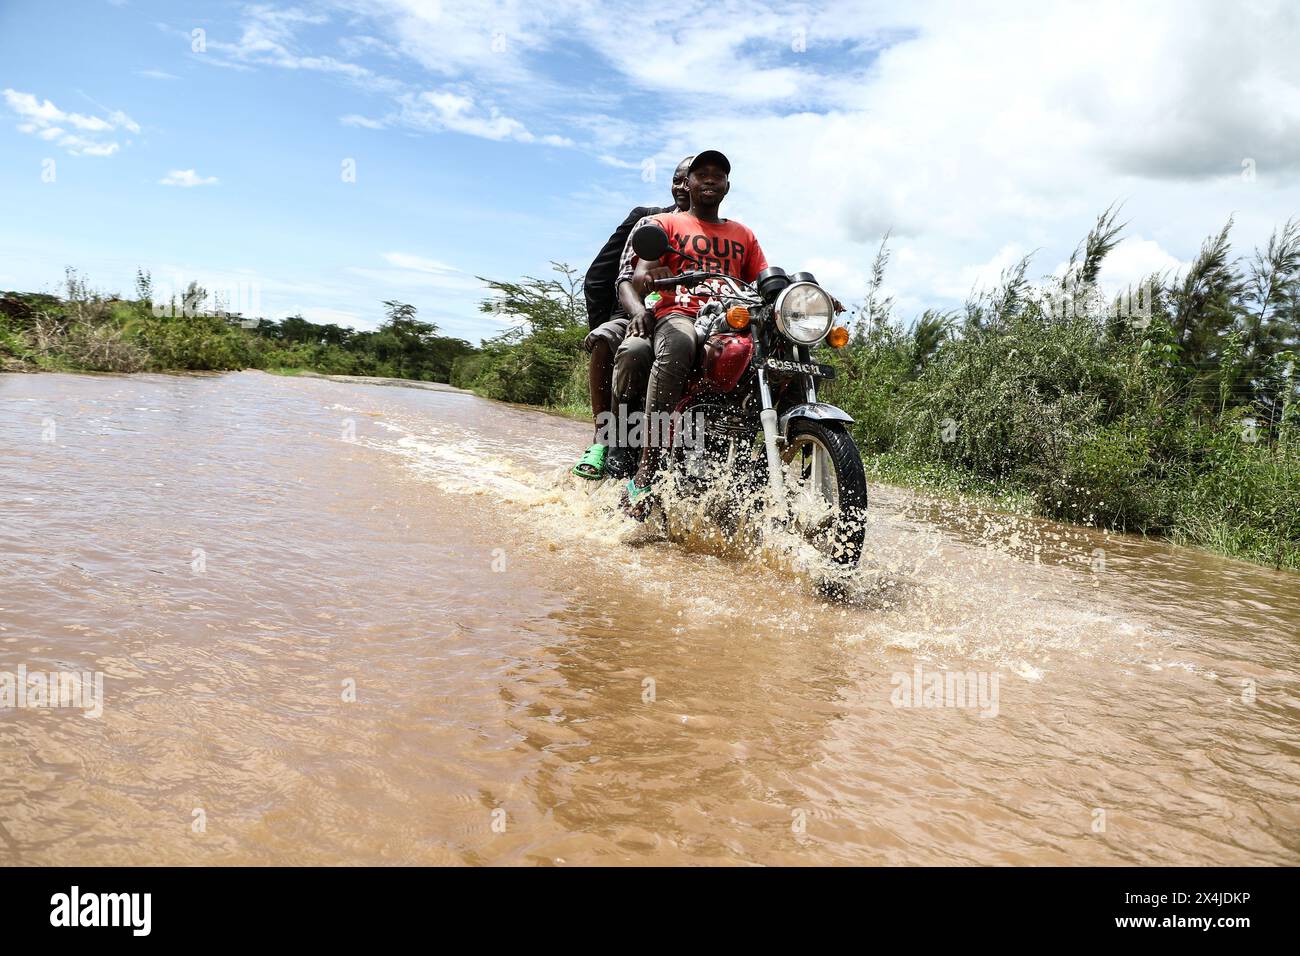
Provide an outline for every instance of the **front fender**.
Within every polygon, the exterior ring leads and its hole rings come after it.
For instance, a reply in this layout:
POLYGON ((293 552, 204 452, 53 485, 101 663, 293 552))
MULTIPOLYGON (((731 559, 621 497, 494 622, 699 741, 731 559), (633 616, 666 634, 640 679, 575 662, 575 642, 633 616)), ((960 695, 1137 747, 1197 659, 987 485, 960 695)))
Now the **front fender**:
POLYGON ((793 421, 800 418, 818 420, 829 420, 850 423, 854 421, 850 415, 841 409, 831 404, 818 402, 798 404, 781 413, 778 423, 778 429, 782 439, 788 439, 790 426, 793 421))

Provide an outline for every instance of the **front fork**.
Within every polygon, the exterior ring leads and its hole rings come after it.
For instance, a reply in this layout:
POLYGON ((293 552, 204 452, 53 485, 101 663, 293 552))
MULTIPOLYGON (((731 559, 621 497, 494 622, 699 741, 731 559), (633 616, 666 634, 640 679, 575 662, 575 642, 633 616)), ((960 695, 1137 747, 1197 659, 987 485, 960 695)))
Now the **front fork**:
MULTIPOLYGON (((756 371, 761 403, 760 418, 768 467, 769 490, 775 503, 785 503, 785 498, 778 432, 778 414, 773 403, 765 366, 761 364, 756 371)), ((818 401, 814 376, 804 375, 806 402, 814 404, 818 401)), ((792 349, 794 359, 805 362, 810 361, 807 348, 792 349)))
POLYGON ((785 501, 782 472, 777 430, 778 414, 773 404, 765 368, 760 365, 757 375, 761 403, 760 420, 762 426, 767 463, 769 490, 774 503, 781 503, 785 501))

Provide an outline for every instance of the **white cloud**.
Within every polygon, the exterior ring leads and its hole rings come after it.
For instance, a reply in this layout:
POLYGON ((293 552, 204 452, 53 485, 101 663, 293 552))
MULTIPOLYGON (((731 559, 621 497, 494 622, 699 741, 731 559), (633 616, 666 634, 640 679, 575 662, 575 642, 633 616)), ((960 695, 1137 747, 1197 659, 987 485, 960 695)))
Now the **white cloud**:
POLYGON ((370 118, 357 114, 349 114, 340 117, 339 122, 344 125, 369 129, 383 129, 385 125, 383 121, 370 118))
POLYGON ((465 275, 462 271, 455 267, 439 261, 425 257, 399 252, 388 252, 383 255, 384 260, 399 268, 438 274, 452 274, 465 275))
POLYGON ((1098 283, 1108 291, 1112 292, 1141 283, 1153 274, 1167 274, 1172 276, 1189 267, 1190 261, 1181 260, 1163 249, 1157 241, 1136 236, 1131 236, 1119 242, 1104 260, 1098 283))
POLYGON ((445 89, 414 94, 404 94, 399 98, 401 120, 408 126, 435 131, 450 131, 497 141, 510 140, 529 143, 538 142, 554 146, 572 146, 572 140, 551 134, 537 138, 521 121, 505 115, 492 105, 481 105, 468 93, 445 89))
POLYGON ((64 121, 67 115, 48 100, 40 101, 32 94, 6 88, 3 92, 6 102, 11 109, 19 115, 27 118, 38 125, 45 125, 51 123, 64 121))
POLYGON ((474 2, 443 0, 338 0, 339 4, 357 14, 374 17, 382 31, 389 34, 392 46, 427 70, 450 77, 472 74, 484 80, 518 87, 535 76, 526 65, 527 55, 547 48, 557 33, 571 32, 573 11, 538 3, 520 3, 513 0, 481 0, 474 2))
POLYGON ((17 128, 21 132, 38 136, 42 140, 55 143, 73 155, 108 156, 118 152, 120 144, 104 135, 123 129, 135 134, 142 128, 123 111, 108 111, 108 118, 63 111, 47 99, 41 99, 33 94, 7 88, 2 93, 9 108, 22 119, 17 128), (81 133, 67 132, 65 125, 74 128, 81 133))
POLYGON ((429 132, 452 132, 494 140, 572 147, 573 139, 556 133, 534 133, 523 122, 497 108, 483 90, 464 85, 429 91, 353 60, 370 55, 384 58, 386 68, 401 57, 412 59, 431 72, 453 75, 469 70, 490 85, 505 83, 513 100, 534 95, 543 84, 520 64, 519 54, 541 46, 553 19, 538 6, 527 9, 479 8, 472 4, 449 4, 412 0, 359 3, 335 0, 335 5, 350 11, 349 25, 372 17, 396 33, 393 43, 369 35, 345 36, 336 41, 350 61, 306 51, 305 34, 330 22, 327 14, 253 4, 244 8, 237 42, 209 38, 200 59, 214 65, 244 69, 262 65, 335 74, 362 88, 392 96, 394 111, 382 120, 353 113, 339 118, 344 125, 375 129, 398 126, 429 132))
POLYGON ((296 8, 279 9, 263 5, 249 5, 244 8, 239 39, 233 43, 210 37, 206 43, 206 52, 196 55, 200 61, 214 65, 238 69, 247 69, 260 65, 338 75, 366 88, 379 91, 396 92, 403 85, 360 64, 326 55, 315 55, 301 52, 298 33, 301 29, 322 26, 330 21, 324 13, 308 13, 296 8))
POLYGON ((400 56, 399 51, 390 44, 371 36, 360 35, 356 36, 346 36, 339 39, 339 46, 348 57, 357 58, 370 54, 378 54, 390 59, 395 59, 400 56))
POLYGON ((617 168, 627 170, 640 170, 643 168, 642 163, 636 162, 630 162, 608 154, 601 154, 596 157, 599 162, 617 168))
POLYGON ((94 132, 104 132, 112 129, 113 125, 97 117, 79 115, 81 114, 68 114, 65 118, 69 123, 79 129, 94 132))
POLYGON ((133 120, 122 111, 112 111, 108 117, 112 123, 125 129, 132 133, 140 133, 141 129, 140 125, 133 120))
POLYGON ((440 308, 450 307, 465 314, 474 314, 486 288, 477 277, 453 265, 421 255, 397 251, 382 253, 381 259, 387 264, 387 268, 349 267, 344 270, 347 274, 382 289, 382 297, 397 297, 415 301, 436 291, 440 308))
POLYGON ((563 7, 489 0, 453 4, 431 0, 335 0, 391 48, 448 79, 437 88, 405 92, 390 125, 459 132, 499 141, 579 143, 602 165, 626 173, 629 193, 646 157, 667 162, 706 145, 726 149, 736 166, 727 211, 754 226, 772 258, 790 264, 821 263, 818 272, 859 290, 881 234, 890 230, 894 255, 887 276, 901 303, 964 299, 972 285, 991 285, 1016 258, 1041 248, 1028 273, 1032 279, 1073 248, 1101 211, 1117 199, 1128 200, 1126 215, 1146 237, 1115 249, 1107 275, 1190 258, 1202 237, 1238 210, 1238 243, 1261 241, 1258 230, 1300 208, 1300 18, 1281 0, 1261 0, 1233 9, 1209 0, 1101 0, 1087 8, 1022 0, 991 6, 944 0, 906 4, 869 0, 819 0, 797 5, 647 6, 640 0, 563 7), (587 56, 596 84, 549 77, 542 54, 587 56), (1255 159, 1261 185, 1248 189, 1238 175, 1244 158, 1255 159), (626 107, 656 107, 641 121, 626 107), (535 134, 553 116, 559 132, 535 134))
POLYGON ((119 150, 119 144, 115 142, 101 144, 89 144, 81 147, 81 154, 92 156, 111 156, 119 150))
POLYGON ((1015 241, 1002 246, 988 261, 963 267, 950 276, 945 276, 941 284, 937 285, 936 290, 940 295, 955 299, 961 299, 971 294, 998 287, 1003 276, 1011 270, 1031 251, 1015 241))
POLYGON ((475 340, 483 334, 485 325, 491 326, 493 335, 501 323, 494 319, 482 316, 478 307, 489 291, 476 276, 444 261, 409 252, 391 251, 380 254, 383 267, 353 266, 342 270, 351 300, 371 303, 362 314, 361 322, 372 329, 378 322, 378 302, 387 299, 397 299, 417 305, 422 319, 436 322, 443 333, 475 340))
MULTIPOLYGON (((817 270, 856 285, 884 231, 891 230, 894 255, 886 274, 902 301, 947 305, 963 300, 972 285, 990 285, 1022 254, 1042 248, 1027 274, 1032 279, 1075 246, 1103 208, 1126 199, 1125 215, 1147 238, 1115 250, 1102 275, 1107 278, 1191 258, 1202 238, 1238 210, 1237 245, 1263 241, 1258 231, 1300 210, 1300 34, 1300 19, 1276 2, 1230 10, 1213 3, 1090 3, 1086 17, 1074 6, 1022 3, 996 6, 938 3, 902 6, 835 2, 777 15, 772 25, 730 35, 701 26, 722 65, 744 58, 744 44, 763 31, 775 38, 803 23, 811 56, 794 86, 786 87, 789 56, 749 57, 765 96, 757 103, 705 66, 688 76, 710 95, 692 97, 673 76, 659 76, 615 36, 604 49, 624 74, 662 94, 661 155, 715 144, 733 159, 733 193, 724 209, 754 227, 773 262, 797 266, 813 261, 839 264, 817 270), (832 52, 885 33, 892 38, 869 63, 832 52), (1256 158, 1260 182, 1248 185, 1240 176, 1242 158, 1256 158)), ((673 17, 662 28, 671 34, 686 22, 673 17)))
MULTIPOLYGON (((1261 242, 1272 224, 1300 210, 1300 16, 1280 0, 1256 0, 1236 9, 1208 0, 1102 0, 1087 7, 1010 0, 997 6, 950 2, 889 3, 872 0, 817 0, 791 5, 647 5, 640 0, 558 6, 509 0, 326 0, 308 10, 245 6, 237 43, 212 43, 207 59, 228 66, 309 70, 382 94, 383 106, 339 117, 348 126, 458 133, 504 143, 580 145, 592 160, 580 184, 592 217, 614 220, 653 189, 639 178, 644 158, 670 169, 680 155, 708 146, 725 149, 734 161, 733 192, 723 211, 753 226, 774 263, 812 269, 844 299, 861 293, 881 233, 893 232, 887 285, 902 307, 959 302, 1031 250, 1040 250, 1028 273, 1033 280, 1068 255, 1102 209, 1121 199, 1133 227, 1103 267, 1102 283, 1139 279, 1154 268, 1176 268, 1194 255, 1200 240, 1236 211, 1238 246, 1261 242), (413 61, 425 72, 416 82, 384 75, 413 61), (350 36, 320 38, 328 13, 350 36), (1258 182, 1241 179, 1241 162, 1254 159, 1258 182)), ((431 288, 475 281, 437 261, 390 252, 380 268, 351 270, 352 275, 431 288)), ((24 131, 67 130, 87 134, 50 103, 22 93, 24 131)), ((603 224, 591 231, 593 244, 608 233, 603 224)))
POLYGON ((193 168, 184 170, 172 170, 164 178, 159 180, 158 184, 188 188, 205 185, 217 184, 219 180, 216 176, 200 177, 193 168))

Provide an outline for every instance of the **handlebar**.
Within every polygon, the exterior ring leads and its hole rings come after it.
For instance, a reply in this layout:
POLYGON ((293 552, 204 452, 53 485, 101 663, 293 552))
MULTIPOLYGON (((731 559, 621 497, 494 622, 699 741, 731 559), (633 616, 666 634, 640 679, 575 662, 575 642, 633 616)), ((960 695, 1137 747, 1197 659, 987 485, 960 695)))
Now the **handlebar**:
POLYGON ((725 281, 735 292, 748 297, 752 297, 756 295, 755 291, 745 283, 741 282, 734 277, 724 273, 700 271, 690 271, 682 274, 652 281, 651 287, 656 290, 673 288, 679 285, 693 285, 709 279, 719 279, 725 281))

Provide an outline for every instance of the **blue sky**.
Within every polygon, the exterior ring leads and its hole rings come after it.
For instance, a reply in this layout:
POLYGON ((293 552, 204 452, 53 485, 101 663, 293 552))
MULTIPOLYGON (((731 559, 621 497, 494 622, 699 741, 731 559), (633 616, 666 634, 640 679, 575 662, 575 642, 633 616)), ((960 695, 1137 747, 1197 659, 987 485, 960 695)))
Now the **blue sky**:
POLYGON ((892 231, 888 287, 905 319, 927 306, 949 307, 1035 249, 1031 276, 1056 271, 1102 207, 1121 199, 1130 230, 1102 278, 1118 284, 1186 265, 1205 236, 1234 214, 1238 249, 1244 253, 1300 207, 1300 25, 1293 5, 1185 3, 1058 5, 839 2, 687 5, 339 0, 285 4, 2 0, 0 13, 0 288, 55 289, 69 265, 106 291, 128 291, 137 265, 164 287, 196 278, 231 301, 259 302, 261 312, 374 327, 382 298, 409 300, 445 331, 475 341, 502 328, 475 308, 486 293, 475 278, 544 274, 553 258, 582 268, 631 205, 667 201, 667 175, 683 153, 719 147, 733 157, 733 191, 723 211, 752 225, 774 263, 811 268, 846 302, 861 297, 880 235, 892 231))

